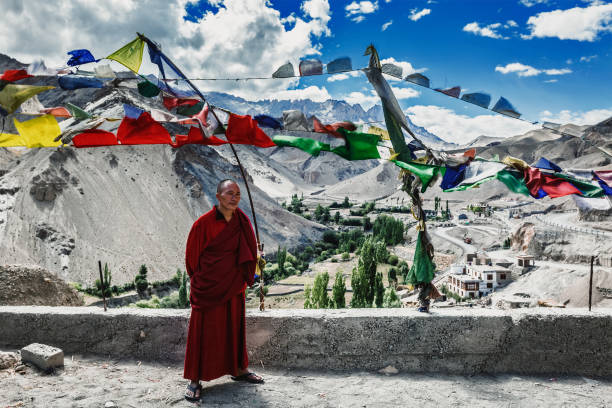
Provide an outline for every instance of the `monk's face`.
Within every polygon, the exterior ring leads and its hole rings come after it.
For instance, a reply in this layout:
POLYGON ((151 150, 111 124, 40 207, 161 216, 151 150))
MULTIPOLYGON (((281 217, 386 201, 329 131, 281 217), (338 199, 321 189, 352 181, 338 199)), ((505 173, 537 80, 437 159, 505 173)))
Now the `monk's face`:
POLYGON ((235 211, 238 206, 241 197, 239 188, 237 184, 233 183, 226 183, 220 192, 216 194, 221 209, 231 211, 231 212, 235 211))

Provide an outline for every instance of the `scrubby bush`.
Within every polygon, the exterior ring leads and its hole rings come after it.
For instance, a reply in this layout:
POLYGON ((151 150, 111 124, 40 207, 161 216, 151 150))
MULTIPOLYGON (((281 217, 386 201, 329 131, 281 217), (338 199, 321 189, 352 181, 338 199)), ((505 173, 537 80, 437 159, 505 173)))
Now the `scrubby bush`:
POLYGON ((395 289, 391 287, 390 287, 385 290, 383 303, 383 307, 388 308, 400 308, 401 306, 401 302, 397 294, 395 289))
POLYGON ((392 254, 388 256, 387 263, 394 266, 398 265, 399 259, 396 255, 392 254))
POLYGON ((147 280, 147 275, 148 271, 146 265, 142 264, 140 268, 138 273, 135 278, 134 282, 135 282, 136 289, 140 295, 143 295, 148 288, 149 284, 147 280))

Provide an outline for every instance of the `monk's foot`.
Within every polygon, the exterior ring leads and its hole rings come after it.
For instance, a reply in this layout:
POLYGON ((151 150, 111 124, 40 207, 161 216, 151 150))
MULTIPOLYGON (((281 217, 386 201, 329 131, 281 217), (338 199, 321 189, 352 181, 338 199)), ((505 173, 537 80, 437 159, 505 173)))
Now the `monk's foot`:
POLYGON ((194 402, 198 401, 201 399, 202 389, 202 385, 197 382, 192 381, 187 387, 187 388, 185 392, 185 399, 189 401, 194 402))
POLYGON ((263 378, 253 373, 247 371, 240 374, 237 376, 232 376, 231 379, 235 381, 242 381, 255 384, 260 384, 264 383, 264 382, 263 378))

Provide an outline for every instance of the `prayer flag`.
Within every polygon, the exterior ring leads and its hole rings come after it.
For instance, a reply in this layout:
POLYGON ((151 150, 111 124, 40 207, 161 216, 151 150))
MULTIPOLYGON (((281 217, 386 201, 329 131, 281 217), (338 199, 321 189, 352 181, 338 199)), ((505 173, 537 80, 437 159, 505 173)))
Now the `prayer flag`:
POLYGON ((109 59, 114 60, 125 66, 137 74, 141 64, 144 47, 144 41, 139 38, 137 38, 126 45, 113 53, 106 58, 109 59))
POLYGON ((516 111, 516 110, 508 100, 501 96, 492 109, 492 110, 501 114, 515 118, 518 118, 522 115, 516 111))
POLYGON ((461 96, 461 99, 465 101, 487 109, 490 103, 491 99, 490 95, 482 93, 469 93, 461 96))
POLYGON ((351 131, 355 131, 356 127, 353 123, 349 122, 338 122, 331 124, 327 125, 323 125, 317 118, 313 116, 313 127, 315 132, 320 133, 326 133, 331 135, 337 138, 343 138, 343 135, 338 132, 338 129, 341 128, 351 131))
POLYGON ((442 180, 440 187, 443 190, 454 188, 460 184, 464 180, 465 176, 465 170, 468 164, 463 164, 457 167, 447 167, 442 180))
POLYGON ((94 77, 90 77, 74 75, 66 75, 58 77, 58 82, 61 88, 65 90, 74 90, 84 88, 103 88, 103 82, 99 79, 94 77))
POLYGON ((20 69, 22 70, 6 70, 0 78, 0 80, 9 81, 7 82, 12 82, 27 78, 33 77, 34 76, 28 74, 26 70, 20 69))
POLYGON ((1 133, 0 134, 0 147, 17 147, 26 146, 26 142, 25 141, 19 134, 1 133))
POLYGON ((192 105, 183 104, 178 106, 176 112, 177 114, 185 116, 192 116, 197 114, 203 110, 204 106, 204 102, 200 101, 198 101, 198 102, 192 105))
POLYGON ((541 157, 538 161, 533 167, 537 167, 537 168, 549 170, 557 172, 562 172, 562 170, 559 166, 543 157, 541 157))
POLYGON ((411 82, 421 86, 429 88, 430 86, 430 79, 425 76, 419 73, 415 73, 409 75, 404 78, 405 81, 411 82))
POLYGON ((447 89, 440 89, 438 88, 434 90, 441 93, 442 93, 455 98, 458 98, 460 94, 461 90, 462 89, 458 86, 457 86, 447 89))
POLYGON ((346 145, 334 148, 330 151, 348 160, 357 160, 380 159, 380 155, 378 151, 377 145, 380 138, 378 135, 349 131, 341 127, 336 130, 346 139, 346 145))
POLYGON ((73 104, 68 102, 67 104, 66 102, 66 107, 70 112, 73 117, 77 120, 81 120, 88 119, 92 117, 92 115, 88 113, 79 107, 73 104))
POLYGON ((204 137, 202 130, 198 127, 192 126, 189 131, 187 135, 181 135, 179 134, 175 135, 175 142, 170 143, 173 148, 177 148, 182 146, 186 144, 191 144, 212 145, 216 146, 225 144, 228 142, 218 138, 214 136, 209 137, 204 137))
POLYGON ((330 151, 330 145, 313 139, 302 137, 297 137, 282 135, 274 135, 272 139, 274 143, 278 146, 284 146, 297 148, 301 150, 314 156, 318 156, 321 151, 330 151))
POLYGON ((275 129, 280 129, 282 128, 282 124, 276 119, 270 116, 266 115, 258 115, 254 117, 254 118, 261 127, 265 127, 275 129))
POLYGON ((598 185, 592 184, 591 182, 579 180, 577 179, 561 173, 554 173, 553 175, 559 178, 564 179, 571 183, 573 186, 579 190, 582 196, 594 198, 595 197, 600 197, 604 195, 604 190, 598 185))
POLYGON ((142 112, 136 120, 126 116, 122 121, 117 131, 117 138, 122 145, 153 144, 171 144, 171 139, 169 133, 161 124, 152 119, 151 115, 147 112, 142 112))
POLYGON ((383 63, 381 69, 383 74, 385 74, 401 79, 402 77, 402 67, 389 63, 385 63, 384 65, 383 63))
POLYGON ((587 198, 577 195, 572 195, 572 198, 579 210, 588 211, 596 210, 599 211, 609 211, 612 207, 610 201, 606 198, 587 198))
POLYGON ((79 49, 70 51, 66 53, 72 57, 67 61, 67 65, 72 66, 95 62, 100 61, 95 59, 89 50, 85 49, 79 49))
POLYGON ((526 185, 522 174, 515 170, 507 170, 505 169, 500 171, 496 174, 496 178, 504 184, 512 192, 529 196, 530 194, 529 190, 526 185))
POLYGON ((433 179, 439 174, 444 175, 447 170, 447 168, 435 165, 431 165, 418 163, 414 162, 405 162, 397 160, 392 160, 397 166, 410 172, 415 175, 420 179, 422 187, 421 188, 421 193, 425 192, 428 187, 433 179))
POLYGON ((24 140, 28 148, 41 147, 53 147, 61 145, 61 141, 54 142, 54 139, 61 134, 61 130, 55 118, 51 115, 44 115, 20 123, 17 119, 14 119, 14 125, 20 135, 24 140))
POLYGON ((352 63, 350 57, 343 57, 336 59, 326 65, 328 75, 329 74, 338 73, 340 72, 349 71, 353 70, 352 69, 352 63))
POLYGON ((38 99, 37 95, 35 95, 28 99, 21 104, 20 109, 21 113, 28 114, 39 114, 45 108, 42 104, 38 99))
POLYGON ((145 97, 153 97, 157 96, 160 92, 160 89, 154 84, 147 80, 142 82, 138 83, 137 87, 140 94, 145 97))
POLYGON ((278 68, 272 75, 273 78, 284 78, 293 77, 295 76, 294 71, 293 65, 289 62, 287 62, 287 63, 278 68))
POLYGON ((71 114, 66 108, 62 107, 53 107, 51 108, 44 108, 39 111, 39 113, 47 114, 51 115, 55 117, 62 117, 67 118, 72 116, 71 114))
POLYGON ((406 277, 406 282, 414 286, 420 283, 428 283, 432 281, 435 273, 435 265, 429 255, 427 249, 423 243, 423 237, 425 233, 424 231, 419 231, 417 237, 417 242, 414 254, 413 263, 406 277))
POLYGON ((118 145, 117 137, 111 132, 99 129, 88 129, 76 135, 72 138, 72 142, 75 147, 80 148, 90 147, 118 145))
POLYGON ((141 109, 127 104, 123 104, 124 111, 125 117, 132 119, 137 119, 141 116, 140 115, 145 111, 141 109))
POLYGON ((304 76, 319 75, 323 72, 322 62, 316 59, 312 59, 310 60, 302 60, 299 65, 299 70, 300 76, 304 76))
POLYGON ((163 97, 163 102, 164 106, 169 110, 173 110, 171 109, 181 106, 192 106, 201 101, 197 99, 180 98, 170 97, 163 97))
POLYGON ((20 105, 28 99, 37 94, 47 90, 54 89, 52 86, 39 86, 25 85, 7 84, 0 92, 0 106, 9 114, 13 113, 20 105))
POLYGON ((389 132, 385 129, 375 126, 369 125, 367 129, 367 133, 379 135, 383 141, 384 140, 390 141, 390 139, 389 132))
POLYGON ((247 115, 243 116, 242 115, 230 114, 229 120, 226 132, 226 137, 228 141, 234 144, 243 144, 252 145, 265 148, 275 146, 272 140, 258 127, 257 122, 247 115))
POLYGON ((296 110, 290 110, 288 111, 283 111, 283 125, 284 129, 289 130, 297 130, 308 131, 310 130, 305 116, 302 111, 296 110))
POLYGON ((526 185, 529 190, 532 197, 538 198, 542 198, 542 193, 538 192, 541 191, 552 198, 573 194, 582 194, 573 184, 561 178, 541 172, 538 168, 527 168, 524 172, 524 176, 526 185))

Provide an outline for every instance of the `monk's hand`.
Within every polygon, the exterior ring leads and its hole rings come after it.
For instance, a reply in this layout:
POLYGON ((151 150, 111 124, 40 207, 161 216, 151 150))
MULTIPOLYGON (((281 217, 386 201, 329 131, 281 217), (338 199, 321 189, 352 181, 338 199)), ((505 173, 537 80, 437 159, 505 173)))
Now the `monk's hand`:
POLYGON ((263 254, 259 256, 257 261, 258 263, 259 268, 262 272, 264 270, 266 263, 265 259, 263 258, 263 254))

